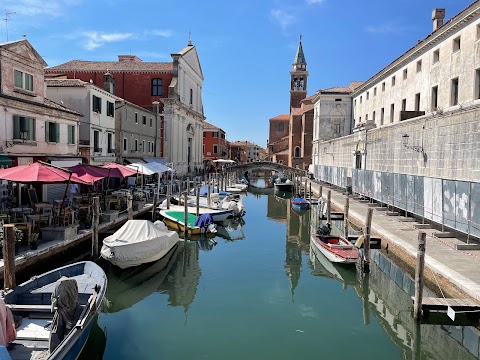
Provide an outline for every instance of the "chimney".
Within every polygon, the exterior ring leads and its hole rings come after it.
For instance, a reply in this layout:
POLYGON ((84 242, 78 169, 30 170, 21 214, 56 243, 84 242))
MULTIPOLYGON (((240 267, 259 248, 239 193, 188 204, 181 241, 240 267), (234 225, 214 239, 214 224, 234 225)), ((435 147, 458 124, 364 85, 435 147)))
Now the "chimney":
POLYGON ((107 71, 104 75, 104 80, 103 84, 104 90, 105 90, 111 94, 113 94, 113 78, 112 74, 108 72, 108 69, 107 71))
POLYGON ((433 31, 435 31, 441 27, 443 25, 445 16, 445 9, 434 9, 432 13, 433 29, 433 31))

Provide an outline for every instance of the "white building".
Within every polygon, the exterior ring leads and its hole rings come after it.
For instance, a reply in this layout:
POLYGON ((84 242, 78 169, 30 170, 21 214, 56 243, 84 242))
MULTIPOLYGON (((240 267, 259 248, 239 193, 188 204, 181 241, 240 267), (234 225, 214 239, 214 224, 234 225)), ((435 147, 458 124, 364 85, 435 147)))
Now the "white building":
POLYGON ((172 165, 177 173, 182 174, 193 171, 195 167, 201 168, 203 164, 203 122, 205 118, 203 110, 202 95, 203 75, 196 49, 190 41, 188 46, 176 54, 171 54, 173 61, 173 77, 168 89, 168 98, 159 100, 164 104, 164 113, 165 129, 164 137, 165 157, 172 165))
POLYGON ((76 79, 46 79, 47 96, 55 101, 60 102, 66 106, 84 114, 84 116, 80 123, 79 141, 80 143, 79 150, 81 154, 90 164, 97 165, 116 161, 115 148, 115 103, 117 97, 102 89, 92 84, 76 79))

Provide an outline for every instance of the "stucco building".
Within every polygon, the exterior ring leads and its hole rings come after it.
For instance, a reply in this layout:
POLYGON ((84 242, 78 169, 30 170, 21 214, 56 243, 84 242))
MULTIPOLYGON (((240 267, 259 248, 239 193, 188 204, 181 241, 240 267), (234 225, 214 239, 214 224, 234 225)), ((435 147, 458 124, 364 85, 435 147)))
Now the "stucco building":
POLYGON ((216 126, 205 121, 203 124, 203 155, 205 161, 221 159, 227 159, 228 157, 227 145, 226 138, 226 134, 224 130, 216 126))

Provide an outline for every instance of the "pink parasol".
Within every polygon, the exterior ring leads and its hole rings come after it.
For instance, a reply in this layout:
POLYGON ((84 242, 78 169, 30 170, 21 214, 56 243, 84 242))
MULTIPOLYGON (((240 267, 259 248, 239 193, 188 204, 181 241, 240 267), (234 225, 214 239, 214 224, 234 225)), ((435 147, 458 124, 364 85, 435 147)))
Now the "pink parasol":
POLYGON ((110 169, 110 177, 126 177, 135 175, 141 172, 138 172, 138 171, 121 164, 115 163, 110 163, 102 166, 102 168, 109 169, 110 169))
POLYGON ((21 183, 41 182, 44 183, 71 182, 83 184, 91 184, 91 182, 86 181, 69 172, 70 171, 42 162, 38 162, 26 165, 22 165, 6 169, 0 169, 0 179, 13 181, 21 183))
POLYGON ((108 169, 97 166, 85 164, 79 164, 69 168, 73 175, 75 175, 79 178, 89 183, 93 183, 94 182, 110 176, 110 170, 108 169))

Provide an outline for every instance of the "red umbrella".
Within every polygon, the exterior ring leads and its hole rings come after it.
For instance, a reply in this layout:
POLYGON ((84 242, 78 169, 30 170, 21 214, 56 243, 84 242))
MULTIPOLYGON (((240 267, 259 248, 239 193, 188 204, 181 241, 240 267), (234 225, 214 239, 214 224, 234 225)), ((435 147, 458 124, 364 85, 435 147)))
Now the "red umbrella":
POLYGON ((13 181, 23 183, 39 182, 46 183, 69 182, 73 182, 83 184, 92 184, 89 182, 81 179, 67 170, 41 162, 37 162, 32 164, 18 166, 6 169, 0 169, 0 179, 13 181))
POLYGON ((110 169, 110 176, 113 177, 126 177, 136 175, 138 171, 128 167, 127 166, 116 163, 110 163, 102 166, 102 168, 110 169))
POLYGON ((97 166, 85 164, 79 164, 69 168, 73 175, 75 175, 79 178, 89 183, 92 183, 96 181, 100 180, 109 176, 110 170, 97 166))

